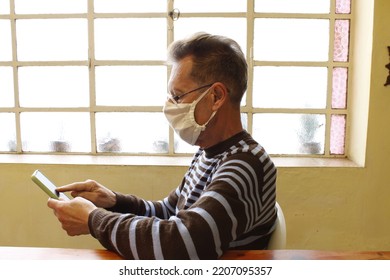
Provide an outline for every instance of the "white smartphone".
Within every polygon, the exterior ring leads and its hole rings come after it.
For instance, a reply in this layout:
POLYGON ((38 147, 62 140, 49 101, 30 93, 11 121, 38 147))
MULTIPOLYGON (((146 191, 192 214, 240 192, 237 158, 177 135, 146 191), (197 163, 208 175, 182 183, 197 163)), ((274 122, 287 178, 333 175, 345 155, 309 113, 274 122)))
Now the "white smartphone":
POLYGON ((31 178, 33 182, 34 181, 48 196, 55 199, 59 199, 70 200, 64 193, 59 193, 61 192, 56 191, 56 187, 43 173, 38 170, 37 170, 32 174, 31 178))

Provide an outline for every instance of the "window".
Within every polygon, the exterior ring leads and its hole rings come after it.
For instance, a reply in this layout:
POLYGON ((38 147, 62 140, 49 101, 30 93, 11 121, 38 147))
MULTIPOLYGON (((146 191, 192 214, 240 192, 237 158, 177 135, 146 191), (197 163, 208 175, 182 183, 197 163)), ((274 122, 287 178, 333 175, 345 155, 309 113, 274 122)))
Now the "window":
POLYGON ((196 149, 182 142, 169 127, 162 113, 169 70, 165 63, 167 46, 174 40, 201 31, 229 36, 239 43, 247 57, 249 68, 249 86, 242 103, 242 119, 245 127, 272 155, 344 157, 346 153, 346 142, 348 114, 347 102, 349 62, 351 7, 350 0, 213 0, 144 0, 140 1, 118 0, 0 0, 0 141, 0 153, 130 154, 178 155, 192 152, 196 149))

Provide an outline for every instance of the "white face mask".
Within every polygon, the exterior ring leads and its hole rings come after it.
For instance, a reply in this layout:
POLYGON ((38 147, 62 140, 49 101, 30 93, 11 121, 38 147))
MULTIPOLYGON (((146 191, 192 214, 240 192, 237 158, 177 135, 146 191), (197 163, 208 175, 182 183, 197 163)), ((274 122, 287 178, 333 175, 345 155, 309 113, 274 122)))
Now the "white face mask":
POLYGON ((199 125, 195 120, 195 116, 194 114, 196 106, 201 99, 208 93, 210 89, 208 89, 197 99, 191 103, 183 103, 175 104, 167 100, 163 109, 163 111, 170 125, 174 130, 181 138, 183 140, 191 145, 195 145, 196 142, 201 132, 205 130, 207 125, 216 113, 216 111, 212 113, 208 121, 204 125, 199 125))

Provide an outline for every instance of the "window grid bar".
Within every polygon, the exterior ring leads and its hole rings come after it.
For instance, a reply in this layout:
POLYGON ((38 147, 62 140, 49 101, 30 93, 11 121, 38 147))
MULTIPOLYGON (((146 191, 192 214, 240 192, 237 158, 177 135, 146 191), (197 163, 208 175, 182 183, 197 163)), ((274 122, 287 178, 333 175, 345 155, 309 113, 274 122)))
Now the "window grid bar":
POLYGON ((21 136, 20 115, 19 89, 17 59, 16 27, 15 6, 14 0, 10 0, 10 13, 11 33, 11 37, 12 59, 13 79, 14 85, 13 83, 14 95, 14 114, 15 118, 16 148, 16 153, 22 153, 22 145, 21 147, 22 140, 21 136))
MULTIPOLYGON (((347 155, 349 150, 350 136, 349 130, 348 119, 350 115, 350 107, 352 107, 348 105, 349 101, 350 92, 349 91, 351 88, 351 82, 352 84, 350 77, 352 77, 353 68, 352 70, 349 66, 348 68, 347 89, 347 90, 346 111, 347 111, 346 116, 346 120, 344 148, 344 154, 347 155)), ((355 36, 354 28, 355 24, 353 24, 355 14, 355 6, 352 0, 351 3, 351 7, 350 14, 351 14, 349 30, 349 57, 348 62, 352 61, 352 58, 354 54, 354 50, 351 46, 351 42, 355 42, 354 34, 355 36)))
MULTIPOLYGON (((157 113, 162 112, 163 106, 94 106, 92 107, 74 107, 70 108, 66 107, 65 108, 57 107, 32 107, 24 108, 26 107, 14 108, 0 108, 0 112, 10 112, 14 113, 27 112, 84 112, 88 113, 90 112, 94 113, 109 112, 144 112, 157 113)), ((241 113, 297 113, 320 114, 348 114, 348 109, 332 109, 330 110, 326 108, 322 109, 310 109, 288 108, 250 108, 247 106, 241 106, 241 113)))
MULTIPOLYGON (((168 25, 167 32, 167 47, 175 40, 174 35, 174 19, 168 16, 167 19, 167 27, 168 25)), ((169 126, 168 127, 168 155, 171 156, 176 155, 174 148, 175 134, 173 129, 169 126)), ((174 7, 174 0, 168 0, 167 3, 167 13, 169 13, 169 11, 173 11, 174 7)), ((165 84, 168 84, 171 70, 171 67, 167 67, 167 83, 165 84)), ((162 107, 161 110, 162 112, 162 107)))
POLYGON ((76 13, 74 14, 14 14, 14 18, 17 19, 59 19, 78 18, 87 18, 87 14, 85 13, 76 13))
MULTIPOLYGON (((249 62, 248 69, 250 65, 255 66, 307 66, 330 67, 330 66, 337 67, 348 67, 349 63, 347 62, 334 62, 322 61, 318 62, 312 61, 303 62, 297 61, 262 61, 250 59, 252 56, 249 49, 248 56, 249 54, 249 62)), ((4 61, 0 62, 0 66, 67 66, 89 66, 90 62, 87 60, 82 60, 78 61, 4 61)), ((167 61, 155 60, 98 60, 94 59, 94 66, 165 66, 167 61)))
MULTIPOLYGON (((253 12, 254 19, 255 18, 305 18, 328 19, 333 17, 337 17, 339 19, 347 19, 351 18, 351 14, 338 14, 332 13, 326 14, 304 13, 265 13, 253 12)), ((167 17, 166 13, 93 13, 93 19, 102 18, 163 18, 167 17)), ((81 18, 88 19, 88 12, 86 13, 80 13, 58 14, 14 14, 14 19, 48 19, 81 18)), ((247 13, 243 12, 220 13, 216 12, 208 13, 181 13, 179 18, 198 18, 217 17, 232 18, 241 17, 243 18, 247 16, 247 13)), ((0 15, 0 19, 8 19, 11 17, 8 15, 0 15)))
MULTIPOLYGON (((353 27, 352 21, 353 23, 355 13, 353 11, 354 8, 353 1, 351 1, 351 9, 350 14, 346 14, 347 17, 342 17, 343 14, 338 14, 336 15, 337 19, 349 19, 349 43, 348 47, 349 47, 348 56, 347 69, 348 73, 347 84, 347 90, 346 95, 347 93, 346 99, 347 97, 346 109, 344 110, 338 110, 334 113, 346 115, 346 122, 344 142, 344 153, 345 157, 348 153, 349 147, 349 132, 348 119, 350 115, 350 106, 348 106, 348 99, 350 94, 349 91, 350 87, 351 79, 349 78, 351 74, 350 62, 352 58, 353 54, 353 49, 351 46, 351 42, 353 42, 353 39, 354 33, 352 29, 353 27)), ((337 0, 334 0, 331 2, 335 1, 337 0)))
POLYGON ((168 14, 164 13, 94 13, 94 17, 95 19, 98 18, 166 18, 168 14))
POLYGON ((332 11, 332 7, 331 10, 329 14, 325 14, 305 13, 255 13, 255 18, 283 18, 290 19, 288 18, 299 19, 305 19, 309 18, 318 19, 333 19, 336 17, 339 19, 348 19, 352 16, 349 14, 336 14, 332 11))
POLYGON ((97 66, 123 66, 121 65, 128 66, 164 66, 166 65, 166 61, 156 60, 95 60, 94 65, 97 66))
POLYGON ((247 44, 247 51, 246 55, 248 63, 248 85, 246 95, 246 100, 245 107, 241 108, 241 112, 247 113, 247 128, 249 133, 253 133, 253 81, 254 75, 253 77, 254 67, 253 47, 254 37, 254 19, 255 21, 254 12, 254 0, 248 0, 247 3, 247 44))
POLYGON ((92 154, 97 154, 96 127, 96 117, 95 113, 92 108, 96 108, 96 92, 95 65, 95 61, 94 30, 94 0, 88 0, 88 11, 87 15, 88 21, 88 55, 89 81, 89 98, 90 106, 89 110, 90 116, 90 129, 91 145, 90 149, 92 154))
POLYGON ((90 112, 94 113, 107 112, 162 112, 162 106, 98 106, 94 105, 90 107, 27 107, 11 108, 0 108, 0 112, 85 112, 89 113, 90 112))
POLYGON ((337 109, 329 110, 329 108, 309 108, 305 109, 297 108, 261 108, 257 107, 251 108, 242 107, 242 111, 243 113, 247 112, 260 113, 297 113, 318 114, 326 114, 331 113, 336 114, 334 113, 341 114, 347 114, 347 110, 345 109, 337 109))
POLYGON ((327 84, 328 85, 327 90, 326 110, 325 117, 326 118, 325 125, 325 129, 324 150, 325 156, 330 156, 330 145, 331 123, 332 97, 333 81, 333 73, 334 61, 333 57, 335 36, 334 34, 335 22, 335 0, 332 1, 330 1, 330 15, 333 15, 330 19, 329 32, 329 38, 328 57, 329 63, 328 67, 327 84))
POLYGON ((337 67, 346 67, 348 66, 348 62, 341 62, 321 61, 317 61, 319 62, 313 61, 287 61, 289 62, 283 61, 263 61, 255 60, 254 62, 254 66, 301 66, 328 67, 332 66, 337 67))
POLYGON ((89 65, 89 61, 87 60, 82 60, 80 61, 15 61, 15 66, 19 67, 28 66, 87 66, 89 65))
POLYGON ((92 62, 94 66, 165 66, 167 62, 158 60, 99 60, 93 59, 93 61, 89 60, 67 61, 1 61, 0 66, 17 66, 15 67, 24 66, 86 66, 90 67, 92 62))

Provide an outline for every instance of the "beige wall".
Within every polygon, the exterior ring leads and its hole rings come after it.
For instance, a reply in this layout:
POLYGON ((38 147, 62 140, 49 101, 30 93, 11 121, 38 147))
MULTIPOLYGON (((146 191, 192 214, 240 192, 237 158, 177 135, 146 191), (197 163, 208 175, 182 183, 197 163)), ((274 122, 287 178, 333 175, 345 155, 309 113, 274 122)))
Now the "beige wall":
POLYGON ((51 211, 46 205, 47 195, 36 186, 30 179, 32 172, 39 167, 55 184, 60 185, 75 181, 79 181, 91 178, 95 179, 114 190, 133 193, 149 199, 160 199, 169 192, 172 188, 176 187, 186 169, 185 167, 163 167, 137 166, 71 165, 18 164, 0 164, 0 196, 1 200, 0 213, 1 228, 0 233, 0 246, 31 246, 54 247, 89 248, 101 247, 91 236, 73 237, 68 237, 51 211))
MULTIPOLYGON (((365 167, 357 168, 346 167, 342 168, 329 167, 323 168, 279 167, 278 188, 278 200, 283 207, 287 222, 289 248, 338 250, 368 250, 373 249, 390 250, 390 166, 389 162, 390 146, 390 87, 383 87, 388 72, 384 67, 389 61, 387 47, 390 43, 390 18, 387 14, 390 10, 390 0, 375 0, 375 9, 371 80, 367 87, 370 91, 369 98, 357 99, 354 110, 352 114, 360 122, 353 122, 350 129, 358 139, 352 139, 349 148, 360 152, 353 152, 358 162, 365 162, 365 167), (367 127, 366 137, 356 134, 358 126, 367 127), (358 147, 367 142, 366 152, 358 147), (368 127, 363 114, 368 111, 368 127)), ((0 228, 0 246, 32 246, 94 248, 100 246, 91 236, 67 237, 50 210, 46 206, 47 197, 29 179, 31 173, 37 168, 43 170, 58 185, 89 178, 93 178, 118 191, 135 193, 149 199, 159 199, 179 183, 186 168, 170 166, 136 166, 49 164, 10 164, 2 163, 0 167, 0 228)), ((355 62, 357 71, 370 68, 362 67, 358 58, 355 62)), ((354 92, 365 87, 353 84, 354 92)), ((358 0, 357 3, 363 3, 367 0, 358 0)), ((361 36, 353 40, 362 40, 361 36)))

